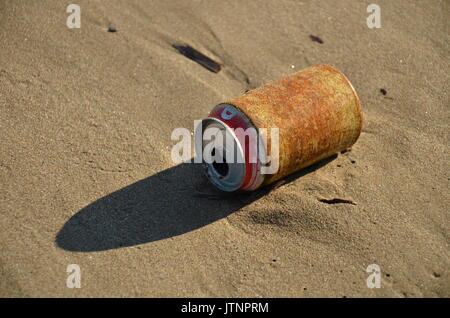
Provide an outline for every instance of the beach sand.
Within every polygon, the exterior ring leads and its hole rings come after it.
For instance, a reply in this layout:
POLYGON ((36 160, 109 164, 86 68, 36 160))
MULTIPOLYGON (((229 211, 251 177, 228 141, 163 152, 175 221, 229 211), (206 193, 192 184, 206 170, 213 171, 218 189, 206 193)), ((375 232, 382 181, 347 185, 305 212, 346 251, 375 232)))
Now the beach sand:
POLYGON ((449 85, 450 26, 448 1, 377 1, 381 8, 381 28, 369 29, 366 23, 368 1, 165 1, 95 1, 77 0, 81 8, 81 29, 69 29, 66 25, 68 1, 0 1, 0 215, 0 297, 101 297, 108 296, 179 297, 450 297, 449 85), (170 134, 175 127, 193 128, 193 120, 204 118, 215 104, 316 63, 331 64, 348 75, 363 103, 364 129, 353 149, 305 170, 277 189, 225 197, 215 190, 195 165, 172 163, 170 134), (172 44, 188 44, 222 64, 224 69, 215 74, 176 52, 172 44), (68 264, 81 266, 81 289, 66 286, 68 264), (367 288, 368 265, 377 264, 381 270, 381 288, 367 288), (322 203, 319 199, 346 198, 357 205, 322 203), (311 40, 310 35, 321 38, 323 43, 311 40), (108 27, 115 27, 118 32, 107 32, 108 27))

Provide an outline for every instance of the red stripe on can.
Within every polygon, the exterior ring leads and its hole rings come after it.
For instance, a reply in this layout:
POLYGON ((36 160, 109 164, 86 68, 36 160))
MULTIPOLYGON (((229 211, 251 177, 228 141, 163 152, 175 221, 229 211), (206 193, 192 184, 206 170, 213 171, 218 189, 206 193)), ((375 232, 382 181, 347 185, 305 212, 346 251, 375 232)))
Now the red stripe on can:
MULTIPOLYGON (((241 128, 245 131, 246 129, 253 128, 258 132, 256 128, 245 115, 234 106, 229 104, 219 104, 210 112, 209 117, 215 118, 221 121, 234 131, 239 128, 241 128)), ((244 139, 244 144, 241 144, 245 154, 245 163, 246 171, 244 180, 240 187, 243 190, 251 190, 259 186, 258 181, 260 174, 260 164, 258 156, 256 162, 257 163, 250 163, 250 147, 255 145, 247 144, 244 139)), ((258 135, 255 141, 259 139, 258 135)))

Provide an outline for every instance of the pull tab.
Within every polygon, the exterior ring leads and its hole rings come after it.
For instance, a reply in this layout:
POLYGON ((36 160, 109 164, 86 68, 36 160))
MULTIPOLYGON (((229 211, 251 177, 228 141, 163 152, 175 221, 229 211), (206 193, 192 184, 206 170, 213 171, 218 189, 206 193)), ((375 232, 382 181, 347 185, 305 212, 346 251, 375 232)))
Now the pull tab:
POLYGON ((221 114, 222 119, 227 120, 229 120, 233 118, 237 113, 236 109, 233 107, 226 107, 221 114))

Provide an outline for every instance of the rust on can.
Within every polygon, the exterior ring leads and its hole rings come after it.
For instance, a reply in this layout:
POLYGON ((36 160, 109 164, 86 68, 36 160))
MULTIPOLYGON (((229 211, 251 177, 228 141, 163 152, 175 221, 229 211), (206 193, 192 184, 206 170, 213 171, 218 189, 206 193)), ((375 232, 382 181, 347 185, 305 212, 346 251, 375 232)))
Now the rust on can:
MULTIPOLYGON (((354 144, 360 135, 362 127, 362 113, 361 102, 349 80, 338 70, 328 65, 318 64, 305 69, 271 83, 250 91, 217 106, 212 110, 209 117, 219 122, 228 128, 242 127, 243 123, 248 122, 247 126, 253 126, 258 132, 262 128, 279 128, 279 167, 277 173, 255 177, 255 171, 259 171, 257 166, 253 172, 253 182, 251 186, 246 184, 244 178, 238 189, 251 190, 276 181, 288 175, 348 148, 354 144), (238 122, 234 119, 229 121, 221 115, 228 108, 237 110, 242 120, 238 122)), ((266 145, 269 150, 272 148, 270 134, 267 134, 266 145)), ((247 183, 251 179, 249 170, 250 166, 246 165, 247 183)), ((232 188, 221 187, 224 191, 236 191, 236 186, 232 188)))

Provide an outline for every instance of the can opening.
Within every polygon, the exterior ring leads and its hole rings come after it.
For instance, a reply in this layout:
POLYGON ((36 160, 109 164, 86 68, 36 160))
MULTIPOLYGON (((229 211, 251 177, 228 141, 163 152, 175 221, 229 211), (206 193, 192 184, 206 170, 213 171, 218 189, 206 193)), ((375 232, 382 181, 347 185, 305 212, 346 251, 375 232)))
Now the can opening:
POLYGON ((206 175, 211 182, 221 190, 229 192, 238 190, 242 184, 246 174, 246 169, 244 156, 242 148, 232 129, 219 119, 213 118, 205 118, 196 129, 196 154, 202 154, 206 148, 211 144, 211 136, 204 138, 204 133, 210 129, 216 129, 217 133, 222 134, 222 144, 212 146, 209 150, 212 162, 205 162, 205 158, 202 158, 206 175), (226 158, 232 154, 234 159, 226 158))
MULTIPOLYGON (((217 162, 215 161, 212 163, 213 167, 220 176, 224 177, 228 174, 229 170, 229 166, 226 160, 225 154, 224 153, 222 162, 217 162)), ((211 153, 211 157, 214 157, 215 155, 215 151, 216 149, 214 148, 211 153)))

